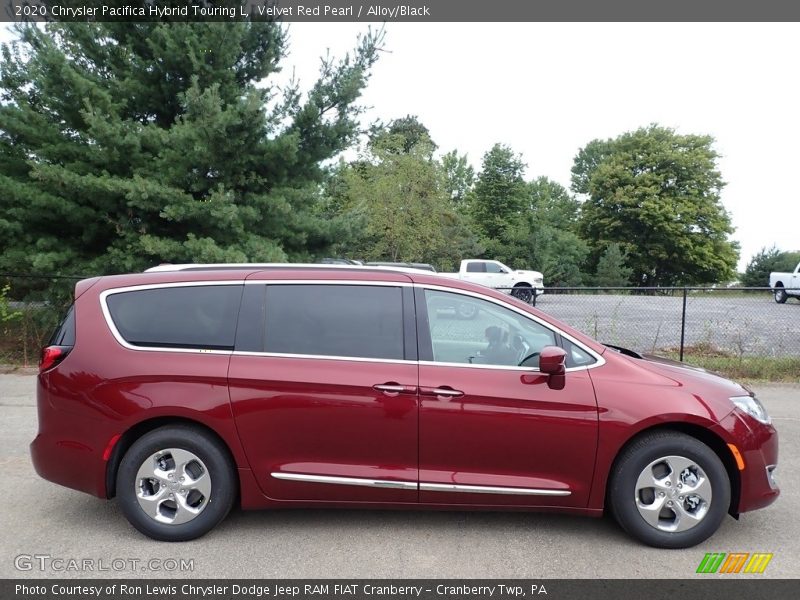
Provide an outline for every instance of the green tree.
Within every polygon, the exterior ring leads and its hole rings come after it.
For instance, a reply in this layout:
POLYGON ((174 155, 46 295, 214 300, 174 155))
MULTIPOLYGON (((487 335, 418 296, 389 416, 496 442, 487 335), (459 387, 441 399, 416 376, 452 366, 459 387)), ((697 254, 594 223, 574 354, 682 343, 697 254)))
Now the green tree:
POLYGON ((535 269, 543 273, 547 286, 574 286, 582 284, 585 278, 582 272, 582 266, 588 253, 588 245, 577 235, 578 203, 563 186, 545 177, 540 177, 527 184, 528 196, 524 210, 515 218, 494 246, 498 258, 517 268, 535 269))
POLYGON ((590 194, 590 184, 591 176, 603 160, 605 160, 611 153, 613 146, 613 140, 599 140, 595 139, 588 143, 585 147, 580 149, 574 160, 571 179, 572 189, 576 194, 590 194))
POLYGON ((769 277, 771 272, 792 272, 800 261, 800 252, 783 252, 779 250, 774 246, 768 248, 764 247, 757 253, 753 256, 747 265, 745 271, 740 278, 741 285, 747 287, 765 287, 769 285, 769 277))
POLYGON ((620 287, 628 286, 633 270, 626 266, 627 254, 619 243, 610 243, 600 257, 597 268, 595 278, 595 286, 620 287))
POLYGON ((354 225, 336 248, 340 255, 378 261, 426 262, 448 270, 465 254, 469 255, 478 250, 475 238, 468 229, 462 217, 454 211, 444 189, 441 164, 431 158, 433 145, 422 136, 413 144, 407 144, 408 138, 402 133, 393 133, 388 128, 381 133, 374 132, 364 156, 350 164, 340 163, 327 188, 329 215, 354 225))
POLYGON ((420 145, 426 149, 430 157, 437 148, 437 146, 431 138, 428 128, 414 115, 406 115, 408 116, 392 120, 387 126, 377 122, 371 129, 370 134, 370 143, 374 143, 379 140, 383 140, 387 134, 394 136, 400 136, 401 143, 393 151, 406 154, 410 153, 415 146, 420 145))
POLYGON ((484 237, 489 245, 486 250, 497 250, 491 246, 496 244, 507 230, 529 205, 530 195, 524 176, 525 165, 520 156, 507 146, 497 144, 484 155, 481 171, 478 175, 469 199, 470 211, 476 231, 484 237))
POLYGON ((323 171, 320 165, 350 145, 357 132, 357 100, 367 80, 381 42, 381 33, 362 36, 354 53, 338 61, 324 60, 319 79, 305 96, 292 84, 281 93, 272 82, 286 51, 286 29, 272 22, 143 24, 121 23, 49 23, 43 29, 27 25, 18 30, 19 41, 2 47, 0 71, 0 270, 93 273, 135 270, 160 262, 271 261, 305 259, 325 250, 340 232, 316 210, 323 171))
POLYGON ((649 286, 699 284, 728 280, 732 277, 738 257, 738 244, 728 239, 733 230, 729 216, 720 201, 720 193, 724 184, 716 165, 718 156, 713 147, 713 137, 698 135, 680 135, 671 129, 654 125, 602 142, 594 141, 578 154, 573 175, 574 191, 588 195, 582 206, 581 232, 592 248, 592 262, 595 266, 606 246, 614 242, 621 244, 628 252, 627 264, 633 271, 631 280, 637 285, 649 286))
POLYGON ((469 163, 466 155, 459 155, 455 149, 443 155, 441 161, 445 179, 444 184, 445 190, 454 206, 461 210, 465 205, 467 197, 473 186, 475 179, 475 173, 473 168, 469 163))

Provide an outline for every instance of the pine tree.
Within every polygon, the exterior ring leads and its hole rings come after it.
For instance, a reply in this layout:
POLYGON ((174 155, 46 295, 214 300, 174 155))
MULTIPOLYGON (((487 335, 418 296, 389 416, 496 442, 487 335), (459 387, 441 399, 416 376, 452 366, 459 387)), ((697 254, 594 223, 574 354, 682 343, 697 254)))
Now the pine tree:
POLYGON ((619 243, 610 243, 600 257, 597 268, 595 280, 595 285, 602 287, 622 287, 630 285, 630 279, 633 272, 631 268, 626 266, 627 254, 622 248, 619 243))
POLYGON ((0 75, 0 270, 90 274, 137 270, 161 262, 269 261, 302 260, 324 251, 337 235, 334 223, 324 220, 316 209, 323 172, 320 164, 349 146, 356 135, 358 109, 356 103, 378 54, 382 33, 362 36, 355 51, 338 62, 324 60, 318 81, 304 97, 294 84, 280 92, 272 82, 286 51, 287 31, 275 22, 232 23, 50 23, 43 29, 28 25, 18 30, 19 40, 3 47, 0 75))

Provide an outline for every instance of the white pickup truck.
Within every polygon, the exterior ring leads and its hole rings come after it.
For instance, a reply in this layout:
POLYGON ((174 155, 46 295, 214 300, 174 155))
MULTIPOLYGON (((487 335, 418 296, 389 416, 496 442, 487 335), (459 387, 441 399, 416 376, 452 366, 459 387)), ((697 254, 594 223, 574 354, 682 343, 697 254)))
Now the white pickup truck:
POLYGON ((785 272, 771 272, 769 281, 770 287, 773 290, 775 301, 780 304, 785 303, 789 297, 796 297, 800 298, 800 264, 799 262, 793 273, 785 272))
POLYGON ((539 271, 519 270, 514 270, 498 261, 492 260, 469 259, 461 261, 459 273, 439 273, 444 276, 471 282, 498 289, 503 292, 535 305, 536 298, 544 292, 543 275, 539 271))

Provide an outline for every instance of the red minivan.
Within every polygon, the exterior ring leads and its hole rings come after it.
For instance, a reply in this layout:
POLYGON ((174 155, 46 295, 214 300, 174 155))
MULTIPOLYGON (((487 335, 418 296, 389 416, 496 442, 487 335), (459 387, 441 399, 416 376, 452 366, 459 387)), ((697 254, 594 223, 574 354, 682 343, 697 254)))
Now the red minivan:
POLYGON ((104 498, 116 497, 132 526, 155 540, 192 540, 210 531, 237 503, 246 509, 315 506, 409 509, 541 510, 600 517, 608 509, 627 532, 648 545, 671 548, 694 546, 714 533, 725 516, 765 507, 776 499, 777 434, 761 404, 747 388, 698 369, 649 360, 627 350, 605 346, 530 306, 491 289, 409 269, 323 265, 174 265, 138 274, 100 277, 78 282, 73 306, 43 352, 38 381, 39 432, 30 449, 37 472, 45 479, 104 498))

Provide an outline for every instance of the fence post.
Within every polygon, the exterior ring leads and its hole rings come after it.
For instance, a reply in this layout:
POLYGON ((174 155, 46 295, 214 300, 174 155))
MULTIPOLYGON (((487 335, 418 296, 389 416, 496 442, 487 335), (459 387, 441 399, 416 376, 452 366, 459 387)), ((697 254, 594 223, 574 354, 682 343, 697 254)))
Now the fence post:
POLYGON ((687 287, 683 287, 682 312, 681 328, 680 351, 680 355, 679 359, 682 363, 684 359, 685 328, 686 322, 687 291, 687 287))

